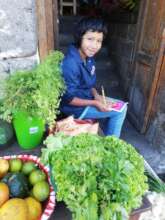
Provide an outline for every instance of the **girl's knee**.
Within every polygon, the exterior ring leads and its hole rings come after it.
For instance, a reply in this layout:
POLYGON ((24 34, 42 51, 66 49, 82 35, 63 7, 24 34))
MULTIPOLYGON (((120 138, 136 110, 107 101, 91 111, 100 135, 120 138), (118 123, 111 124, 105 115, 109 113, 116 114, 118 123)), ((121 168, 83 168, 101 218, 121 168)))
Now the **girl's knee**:
POLYGON ((127 112, 128 106, 126 105, 123 110, 123 113, 126 114, 127 112))
POLYGON ((127 104, 121 112, 117 112, 119 113, 115 116, 118 118, 123 118, 123 120, 126 116, 127 112, 127 104))

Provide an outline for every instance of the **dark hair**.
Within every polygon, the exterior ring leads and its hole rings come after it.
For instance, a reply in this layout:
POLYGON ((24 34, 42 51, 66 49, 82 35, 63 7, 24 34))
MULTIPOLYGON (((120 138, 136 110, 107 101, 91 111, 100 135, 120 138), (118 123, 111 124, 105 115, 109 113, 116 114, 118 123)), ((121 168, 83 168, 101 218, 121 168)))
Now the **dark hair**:
POLYGON ((104 21, 100 18, 90 17, 86 17, 84 18, 83 18, 76 24, 75 29, 74 36, 75 44, 78 48, 79 47, 81 46, 81 42, 83 35, 88 31, 97 32, 101 33, 99 32, 102 32, 104 36, 104 39, 107 33, 107 26, 104 21))

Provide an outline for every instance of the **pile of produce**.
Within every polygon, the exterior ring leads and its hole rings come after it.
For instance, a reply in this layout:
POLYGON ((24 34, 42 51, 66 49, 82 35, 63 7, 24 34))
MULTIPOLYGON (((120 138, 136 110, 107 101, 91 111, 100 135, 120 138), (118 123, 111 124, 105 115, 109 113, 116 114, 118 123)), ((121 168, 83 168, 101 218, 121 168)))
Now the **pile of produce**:
POLYGON ((51 135, 46 139, 45 143, 47 147, 42 149, 42 155, 41 159, 45 164, 49 164, 52 168, 52 179, 54 180, 57 187, 57 201, 64 201, 72 213, 72 220, 123 220, 128 219, 130 212, 141 205, 142 197, 148 189, 147 180, 146 176, 144 174, 144 166, 143 159, 130 144, 127 143, 114 137, 102 137, 97 135, 87 134, 82 134, 72 137, 57 133, 55 136, 51 135))
POLYGON ((49 196, 50 192, 50 187, 45 172, 35 163, 31 161, 24 161, 18 158, 13 158, 9 160, 0 157, 0 219, 3 220, 39 220, 43 212, 43 202, 47 200, 49 196))

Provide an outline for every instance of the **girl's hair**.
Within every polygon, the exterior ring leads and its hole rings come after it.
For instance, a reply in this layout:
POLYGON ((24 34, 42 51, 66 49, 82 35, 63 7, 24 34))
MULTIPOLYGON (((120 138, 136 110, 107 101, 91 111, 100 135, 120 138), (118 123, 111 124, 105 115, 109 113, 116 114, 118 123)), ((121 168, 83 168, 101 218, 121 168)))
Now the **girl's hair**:
POLYGON ((98 32, 102 32, 104 36, 105 37, 107 33, 107 26, 104 21, 100 18, 86 17, 84 18, 83 18, 77 23, 75 28, 74 37, 75 45, 79 48, 81 45, 81 41, 83 36, 87 31, 98 32))

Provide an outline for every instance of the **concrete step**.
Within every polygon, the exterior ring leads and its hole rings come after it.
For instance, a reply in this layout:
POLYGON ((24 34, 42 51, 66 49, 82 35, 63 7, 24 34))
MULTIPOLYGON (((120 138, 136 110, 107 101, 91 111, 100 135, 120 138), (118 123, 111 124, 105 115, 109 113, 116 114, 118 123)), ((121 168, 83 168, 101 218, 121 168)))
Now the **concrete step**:
POLYGON ((103 86, 108 89, 109 88, 115 88, 119 87, 119 80, 117 76, 116 76, 114 72, 107 68, 100 68, 96 70, 97 78, 97 87, 100 88, 102 87, 100 86, 103 86))
MULTIPOLYGON (((123 93, 119 88, 120 87, 111 87, 110 83, 108 86, 105 86, 104 84, 104 88, 105 94, 106 96, 118 99, 125 100, 125 96, 124 98, 123 93)), ((96 84, 96 88, 100 95, 102 93, 101 91, 101 87, 97 85, 96 84)))
POLYGON ((74 40, 72 35, 71 34, 61 33, 60 32, 59 39, 59 43, 60 47, 66 47, 70 44, 73 43, 73 39, 74 40))
POLYGON ((119 82, 115 80, 109 79, 105 80, 107 81, 103 80, 102 79, 102 78, 97 77, 97 81, 96 86, 98 89, 102 87, 102 86, 107 90, 114 88, 115 88, 115 89, 119 87, 119 82))
POLYGON ((101 49, 97 54, 95 57, 96 60, 99 60, 107 58, 109 54, 108 55, 108 51, 106 45, 103 45, 101 49))
POLYGON ((62 33, 74 33, 74 28, 76 24, 82 17, 83 16, 60 16, 59 19, 59 32, 62 33))
POLYGON ((67 24, 70 23, 68 24, 73 23, 79 21, 82 17, 83 19, 83 16, 77 15, 62 15, 64 16, 59 16, 59 22, 65 24, 67 24))
POLYGON ((114 64, 109 57, 105 56, 106 57, 100 56, 102 57, 96 58, 96 68, 97 70, 101 68, 102 69, 103 68, 107 68, 111 70, 112 71, 114 71, 114 64))

